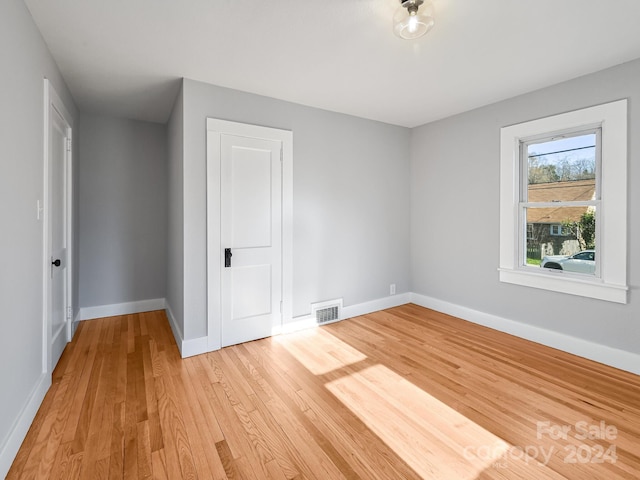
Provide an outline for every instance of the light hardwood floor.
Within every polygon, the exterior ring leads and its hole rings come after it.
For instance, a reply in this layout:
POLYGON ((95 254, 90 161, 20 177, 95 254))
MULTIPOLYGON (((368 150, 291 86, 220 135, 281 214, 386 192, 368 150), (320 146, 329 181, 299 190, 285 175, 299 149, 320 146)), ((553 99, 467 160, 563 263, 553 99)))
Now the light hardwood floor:
POLYGON ((11 469, 7 479, 83 478, 238 479, 470 479, 589 479, 640 478, 640 377, 413 305, 407 305, 318 328, 244 344, 181 360, 163 311, 83 322, 54 372, 54 382, 11 469))

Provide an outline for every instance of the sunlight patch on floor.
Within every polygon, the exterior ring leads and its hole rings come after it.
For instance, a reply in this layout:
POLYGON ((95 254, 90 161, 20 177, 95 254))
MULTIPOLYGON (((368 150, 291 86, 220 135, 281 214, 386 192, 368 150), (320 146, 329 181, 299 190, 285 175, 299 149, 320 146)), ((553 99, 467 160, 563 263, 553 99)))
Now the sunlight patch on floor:
POLYGON ((322 375, 365 360, 367 357, 356 349, 332 335, 322 328, 314 328, 273 338, 286 349, 311 372, 315 375, 322 375))
POLYGON ((509 444, 465 417, 447 405, 428 394, 383 365, 376 365, 328 383, 327 388, 369 428, 401 457, 417 473, 425 478, 441 478, 474 479, 484 470, 491 467, 494 460, 478 458, 474 453, 481 449, 491 449, 493 459, 498 458, 509 450, 509 444))

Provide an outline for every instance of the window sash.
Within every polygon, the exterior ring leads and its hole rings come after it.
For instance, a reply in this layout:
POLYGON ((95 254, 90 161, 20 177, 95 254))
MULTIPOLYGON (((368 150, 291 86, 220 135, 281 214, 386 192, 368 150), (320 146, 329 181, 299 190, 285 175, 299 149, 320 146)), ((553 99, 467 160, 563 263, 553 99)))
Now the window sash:
MULTIPOLYGON (((527 242, 529 238, 527 230, 527 209, 534 208, 595 207, 596 211, 601 212, 602 203, 600 191, 601 179, 601 160, 602 144, 601 140, 602 128, 599 124, 586 127, 582 127, 556 132, 548 132, 519 140, 519 150, 518 173, 520 178, 518 183, 519 191, 517 197, 521 199, 518 205, 518 220, 517 259, 516 268, 528 270, 532 268, 527 262, 527 242), (595 135, 595 200, 584 201, 528 202, 529 182, 529 158, 528 149, 530 145, 554 141, 563 138, 571 138, 586 135, 595 135)), ((596 216, 596 224, 595 245, 599 251, 601 237, 599 216, 596 216)), ((600 255, 596 255, 596 278, 600 278, 600 255)), ((563 233, 554 233, 550 227, 550 235, 560 237, 563 233)), ((568 272, 559 271, 552 274, 573 275, 568 272)))
MULTIPOLYGON (((578 274, 567 271, 558 271, 548 272, 538 267, 527 264, 527 258, 528 242, 531 238, 528 231, 528 225, 532 225, 527 220, 526 206, 520 206, 520 222, 524 224, 525 231, 519 243, 518 254, 518 262, 515 267, 517 269, 530 272, 533 269, 542 274, 549 273, 553 275, 578 276, 582 277, 586 274, 578 274)), ((595 241, 596 248, 595 269, 595 273, 586 275, 589 278, 601 279, 601 265, 600 256, 601 249, 599 245, 599 230, 601 223, 598 216, 600 202, 593 202, 595 205, 596 216, 595 217, 596 222, 595 241)), ((557 236, 565 236, 564 225, 559 225, 562 229, 561 233, 553 233, 553 227, 557 225, 551 225, 548 231, 550 237, 557 236)), ((536 206, 528 208, 535 208, 540 206, 536 204, 532 204, 536 206)), ((552 205, 557 208, 557 203, 552 205)))
POLYGON ((528 176, 528 148, 531 144, 535 144, 547 142, 564 138, 568 138, 592 134, 596 135, 595 156, 595 172, 596 182, 595 200, 601 200, 601 176, 602 168, 601 164, 602 150, 602 129, 601 125, 591 125, 593 126, 576 128, 557 132, 549 132, 525 138, 519 140, 519 159, 517 172, 520 178, 518 199, 522 202, 528 203, 528 193, 529 189, 528 176))

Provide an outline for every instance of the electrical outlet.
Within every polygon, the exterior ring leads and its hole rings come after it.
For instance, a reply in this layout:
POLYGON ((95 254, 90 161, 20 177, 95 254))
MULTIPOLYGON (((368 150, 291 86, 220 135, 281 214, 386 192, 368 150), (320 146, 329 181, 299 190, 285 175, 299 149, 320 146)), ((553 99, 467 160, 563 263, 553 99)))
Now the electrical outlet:
POLYGON ((390 284, 390 295, 395 295, 396 293, 396 285, 394 284, 390 284))

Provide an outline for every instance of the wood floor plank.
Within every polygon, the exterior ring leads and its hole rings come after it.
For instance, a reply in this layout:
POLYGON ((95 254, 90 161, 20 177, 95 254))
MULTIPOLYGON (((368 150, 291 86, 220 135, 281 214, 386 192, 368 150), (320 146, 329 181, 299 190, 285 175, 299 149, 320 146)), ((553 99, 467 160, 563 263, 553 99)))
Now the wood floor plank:
MULTIPOLYGON (((47 416, 48 418, 53 420, 53 424, 42 423, 40 434, 47 433, 46 440, 41 436, 38 437, 41 442, 42 448, 38 448, 38 443, 34 444, 33 452, 34 458, 39 458, 37 474, 33 475, 33 478, 37 478, 47 474, 53 467, 62 438, 66 419, 68 412, 65 407, 64 402, 69 386, 70 382, 68 377, 64 377, 60 382, 59 387, 55 392, 55 399, 47 416)), ((31 478, 33 473, 26 469, 22 473, 21 478, 31 478)))
POLYGON ((149 312, 82 322, 52 376, 53 382, 8 475, 8 479, 227 479, 448 479, 483 480, 635 479, 640 478, 640 377, 632 374, 410 304, 313 329, 247 343, 185 360, 181 359, 164 312, 149 312))
POLYGON ((138 473, 137 478, 142 479, 147 479, 152 477, 152 460, 150 439, 149 422, 147 421, 137 423, 137 455, 138 473))
POLYGON ((168 478, 196 478, 195 469, 188 440, 183 421, 176 406, 175 395, 170 391, 172 384, 169 377, 165 378, 158 378, 155 383, 163 434, 163 439, 168 478))
POLYGON ((232 479, 239 478, 236 468, 234 464, 233 456, 226 441, 222 440, 215 444, 216 449, 219 457, 223 466, 227 478, 232 479))
MULTIPOLYGON (((223 381, 218 383, 212 384, 212 390, 213 396, 210 400, 217 406, 215 410, 219 416, 220 422, 225 438, 224 442, 225 448, 229 450, 233 462, 237 463, 241 458, 249 456, 251 464, 247 467, 249 471, 261 472, 259 460, 254 453, 254 448, 249 437, 241 426, 241 421, 238 417, 237 411, 235 407, 241 404, 232 400, 233 396, 229 396, 229 388, 222 385, 227 383, 223 381)), ((240 464, 234 468, 238 469, 240 464)), ((223 464, 227 470, 223 459, 223 464)))
POLYGON ((139 439, 137 425, 126 422, 124 433, 124 447, 123 470, 123 475, 126 480, 136 479, 138 475, 138 442, 142 440, 139 439))
POLYGON ((208 444, 202 435, 202 431, 199 427, 199 405, 196 399, 187 393, 194 393, 190 386, 190 379, 185 368, 180 375, 171 376, 172 384, 171 390, 175 392, 175 402, 176 407, 181 413, 183 419, 185 432, 186 433, 192 461, 193 461, 196 473, 204 478, 213 478, 214 476, 210 469, 210 464, 207 458, 212 454, 213 444, 208 444))
POLYGON ((72 478, 73 472, 81 472, 82 455, 73 454, 71 442, 61 444, 58 450, 55 462, 53 467, 46 478, 57 479, 72 478), (80 466, 75 464, 80 461, 80 466))
POLYGON ((185 361, 188 373, 183 380, 185 399, 188 399, 191 409, 193 410, 194 422, 202 446, 203 458, 208 463, 208 467, 212 479, 222 479, 226 478, 224 467, 214 447, 219 442, 225 439, 221 431, 215 415, 208 400, 207 394, 201 383, 203 380, 206 381, 206 376, 201 377, 200 362, 200 358, 192 358, 185 361), (188 381, 189 377, 192 381, 188 381))
POLYGON ((82 451, 82 442, 85 437, 86 422, 88 415, 92 408, 95 398, 92 394, 91 386, 95 385, 99 377, 94 376, 98 371, 95 359, 97 354, 99 337, 100 338, 102 323, 99 319, 93 327, 92 333, 88 327, 86 337, 89 340, 88 345, 84 346, 85 354, 79 361, 81 370, 78 375, 73 377, 77 382, 75 389, 77 393, 71 397, 70 413, 66 423, 66 427, 63 439, 64 442, 73 441, 74 454, 82 451), (86 421, 81 422, 81 417, 86 421))
POLYGON ((164 455, 164 451, 165 450, 162 449, 152 452, 152 465, 153 473, 152 478, 155 480, 168 480, 167 470, 166 465, 166 460, 164 455))
POLYGON ((109 478, 112 480, 119 479, 124 477, 125 434, 125 406, 124 402, 114 403, 113 410, 111 436, 110 461, 109 464, 109 478))
POLYGON ((110 322, 105 331, 105 335, 101 335, 95 362, 97 369, 97 373, 92 373, 92 377, 95 376, 94 389, 86 394, 95 398, 91 411, 86 412, 86 438, 75 437, 73 443, 74 451, 84 451, 82 470, 85 479, 102 472, 106 466, 108 475, 108 463, 110 443, 110 434, 113 424, 111 403, 113 396, 112 392, 113 368, 114 359, 111 354, 113 333, 116 323, 110 322))

